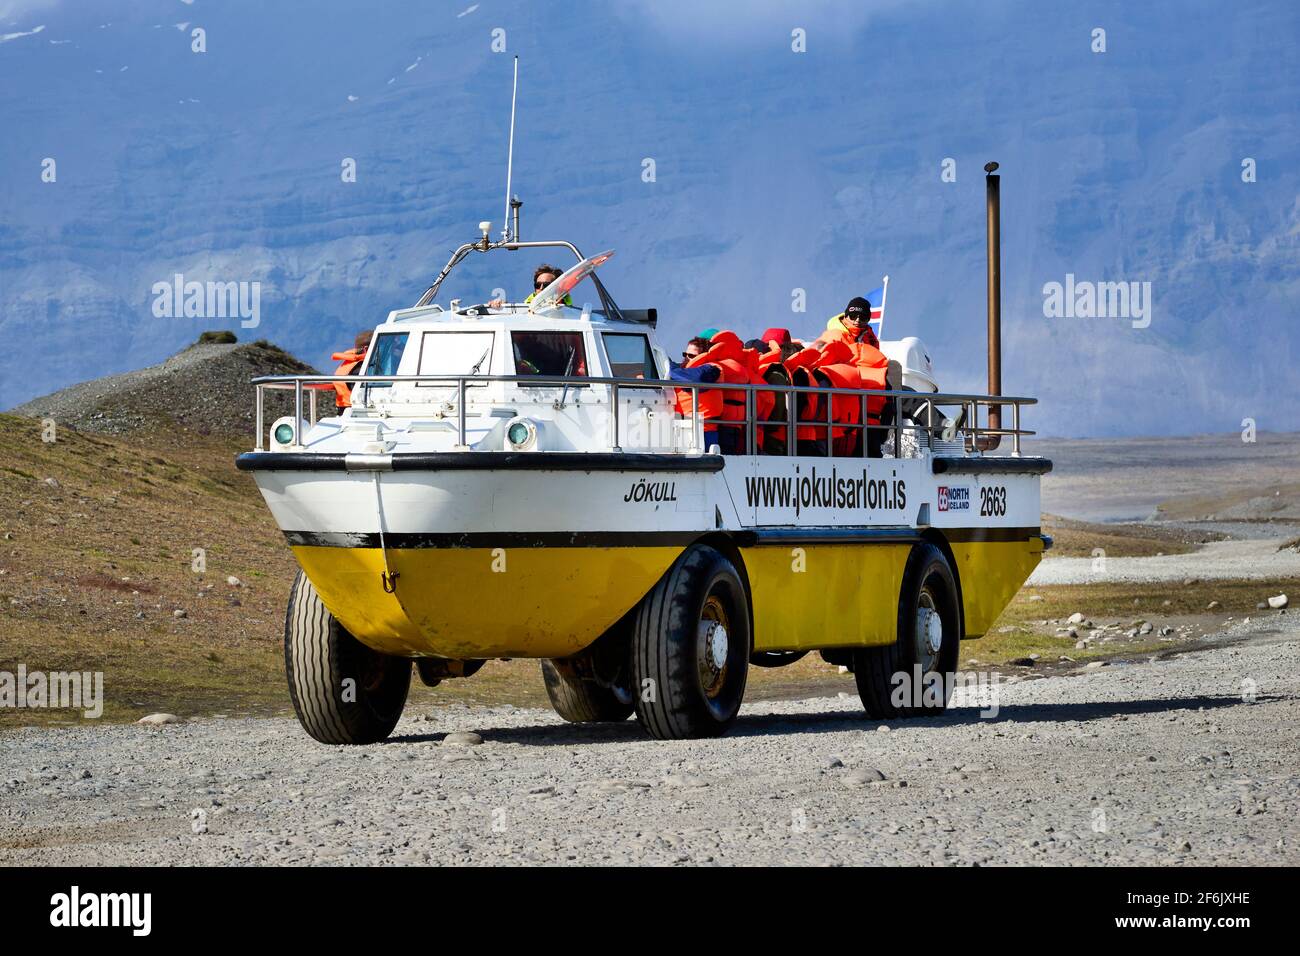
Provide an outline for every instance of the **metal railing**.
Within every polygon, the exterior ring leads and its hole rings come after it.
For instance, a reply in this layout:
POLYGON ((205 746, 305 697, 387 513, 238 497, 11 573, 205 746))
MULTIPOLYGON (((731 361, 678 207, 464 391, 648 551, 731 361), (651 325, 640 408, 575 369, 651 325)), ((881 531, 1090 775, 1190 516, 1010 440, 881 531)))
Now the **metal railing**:
MULTIPOLYGON (((512 376, 491 375, 451 376, 403 375, 321 376, 264 376, 251 380, 256 389, 256 451, 265 451, 264 393, 268 390, 293 391, 295 421, 304 422, 304 410, 310 410, 309 425, 318 423, 316 394, 340 382, 353 385, 354 408, 369 409, 373 395, 357 403, 358 387, 376 384, 443 384, 456 389, 457 446, 467 448, 467 389, 492 383, 510 383, 536 388, 610 386, 610 450, 619 452, 619 394, 625 389, 666 391, 671 403, 679 392, 691 393, 692 436, 699 435, 704 428, 743 429, 744 454, 760 454, 759 429, 766 435, 785 428, 786 456, 799 454, 798 430, 811 429, 824 433, 827 457, 865 457, 867 431, 881 430, 894 433, 894 457, 901 457, 903 433, 920 432, 932 438, 942 430, 943 413, 938 408, 956 406, 965 410, 965 419, 954 433, 962 437, 968 453, 974 451, 981 436, 1006 436, 1012 439, 1012 456, 1020 456, 1022 438, 1036 433, 1021 429, 1021 407, 1038 403, 1036 399, 1026 397, 763 384, 699 383, 607 377, 516 375, 512 376), (741 419, 700 418, 699 392, 710 390, 745 393, 745 415, 741 419), (834 420, 834 402, 825 400, 824 416, 815 420, 798 416, 799 396, 852 397, 860 401, 858 422, 834 420), (777 420, 758 418, 756 395, 763 392, 788 395, 785 418, 777 420), (1012 428, 979 427, 979 410, 1010 405, 1012 428), (862 431, 861 450, 851 455, 834 455, 835 430, 862 431), (892 423, 870 423, 869 402, 875 398, 895 399, 892 423), (913 407, 907 424, 901 411, 903 401, 913 407)), ((301 439, 295 427, 295 443, 301 439)))

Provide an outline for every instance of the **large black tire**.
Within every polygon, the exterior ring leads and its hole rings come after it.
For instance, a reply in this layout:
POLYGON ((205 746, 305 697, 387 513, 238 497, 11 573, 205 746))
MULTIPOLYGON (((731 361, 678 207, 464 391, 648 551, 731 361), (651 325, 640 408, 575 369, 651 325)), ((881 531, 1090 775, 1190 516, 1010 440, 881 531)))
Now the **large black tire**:
POLYGON ((313 738, 327 744, 371 744, 387 739, 400 718, 409 691, 412 661, 376 652, 353 637, 325 608, 304 572, 299 571, 290 595, 285 626, 285 662, 290 695, 300 723, 313 738))
POLYGON ((556 713, 567 721, 577 723, 624 721, 634 712, 634 697, 629 687, 605 687, 593 680, 562 671, 550 660, 541 660, 541 669, 548 696, 556 713))
POLYGON ((895 640, 891 645, 856 649, 853 672, 865 711, 873 718, 888 719, 941 713, 947 706, 952 686, 949 676, 955 672, 963 623, 958 587, 951 567, 943 551, 929 542, 914 545, 908 559, 899 593, 895 640), (925 694, 926 674, 936 674, 942 689, 930 683, 936 693, 925 694), (920 674, 922 692, 913 693, 920 674), (934 635, 933 624, 936 619, 942 632, 934 635), (939 637, 939 648, 935 649, 931 637, 939 637), (895 675, 907 675, 900 685, 895 675), (924 617, 929 626, 920 623, 924 617))
POLYGON ((752 643, 746 588, 731 561, 713 547, 697 544, 686 550, 638 606, 633 629, 632 665, 637 717, 647 732, 658 740, 710 737, 722 734, 734 722, 743 698, 752 643))

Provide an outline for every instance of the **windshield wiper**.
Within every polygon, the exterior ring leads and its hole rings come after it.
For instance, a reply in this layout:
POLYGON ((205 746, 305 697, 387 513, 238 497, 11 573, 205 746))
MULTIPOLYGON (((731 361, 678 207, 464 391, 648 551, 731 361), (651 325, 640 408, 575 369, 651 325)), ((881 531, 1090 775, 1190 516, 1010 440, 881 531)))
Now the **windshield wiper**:
POLYGON ((471 369, 469 375, 477 375, 483 363, 489 355, 491 350, 490 344, 488 347, 480 358, 471 369))
MULTIPOLYGON (((566 378, 570 376, 576 354, 576 347, 571 347, 569 356, 563 376, 566 378)), ((566 382, 563 389, 561 398, 555 407, 562 410, 565 406, 569 384, 566 382)))

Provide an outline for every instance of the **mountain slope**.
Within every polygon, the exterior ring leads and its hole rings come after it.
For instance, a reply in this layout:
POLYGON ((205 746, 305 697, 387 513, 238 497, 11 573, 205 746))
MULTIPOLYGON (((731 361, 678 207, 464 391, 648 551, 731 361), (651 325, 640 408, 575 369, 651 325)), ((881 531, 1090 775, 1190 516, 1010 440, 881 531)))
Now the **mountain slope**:
MULTIPOLYGON (((514 186, 524 200, 524 238, 569 237, 585 250, 619 249, 601 275, 623 304, 658 307, 669 346, 704 326, 734 326, 749 335, 775 324, 812 334, 851 297, 891 275, 887 332, 926 338, 946 390, 983 387, 983 162, 1003 163, 1005 388, 1044 400, 1025 423, 1054 435, 1185 433, 1234 430, 1246 416, 1271 429, 1300 398, 1296 354, 1300 284, 1300 62, 1293 54, 1300 9, 1286 0, 1191 1, 1169 9, 1114 0, 1067 6, 1008 0, 977 5, 833 1, 814 5, 575 2, 563 15, 523 1, 433 7, 418 0, 373 6, 322 0, 308 17, 279 5, 240 0, 212 7, 146 0, 103 16, 67 2, 17 3, 3 33, 28 33, 0 45, 0 108, 8 121, 0 146, 0 335, 40 358, 7 392, 15 403, 74 381, 162 360, 213 321, 154 316, 152 286, 173 279, 261 283, 257 331, 316 361, 416 298, 450 253, 485 218, 501 223, 511 53, 523 62, 514 186), (1151 282, 1154 310, 1149 328, 1121 319, 1046 319, 1042 288, 1070 274, 1087 281, 1151 282), (57 182, 41 182, 41 159, 57 159, 57 182), (1090 51, 1096 27, 1107 29, 1107 52, 1090 51), (207 53, 192 53, 194 28, 206 29, 207 53), (1242 159, 1257 163, 1257 182, 1242 182, 1242 159), (807 52, 792 51, 792 30, 806 31, 807 52), (944 159, 956 160, 956 182, 940 178, 944 159), (504 31, 505 54, 491 49, 496 29, 504 31), (356 161, 356 182, 343 180, 345 161, 356 161)), ((524 290, 539 255, 472 257, 447 285, 447 294, 482 302, 497 288, 524 290)))
MULTIPOLYGON (((173 425, 203 434, 251 435, 255 421, 255 389, 249 383, 253 377, 272 375, 319 374, 316 370, 266 341, 249 344, 220 344, 196 343, 158 365, 80 383, 14 408, 13 414, 56 421, 60 425, 83 431, 118 434, 173 425)), ((280 395, 277 402, 268 401, 267 421, 288 409, 289 401, 280 395)))

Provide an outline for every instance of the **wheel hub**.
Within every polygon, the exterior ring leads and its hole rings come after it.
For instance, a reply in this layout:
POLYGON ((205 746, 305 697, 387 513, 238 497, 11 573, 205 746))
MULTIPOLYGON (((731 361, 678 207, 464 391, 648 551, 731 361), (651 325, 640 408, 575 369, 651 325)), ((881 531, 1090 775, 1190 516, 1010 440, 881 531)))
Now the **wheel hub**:
POLYGON ((941 618, 928 594, 923 594, 916 613, 916 644, 920 659, 928 663, 939 655, 943 644, 943 627, 941 618))
POLYGON ((700 642, 706 653, 706 661, 714 671, 721 671, 726 665, 729 647, 729 641, 725 625, 717 621, 700 621, 700 642))

